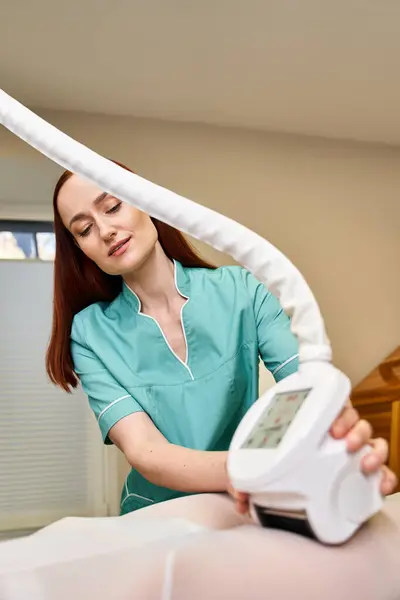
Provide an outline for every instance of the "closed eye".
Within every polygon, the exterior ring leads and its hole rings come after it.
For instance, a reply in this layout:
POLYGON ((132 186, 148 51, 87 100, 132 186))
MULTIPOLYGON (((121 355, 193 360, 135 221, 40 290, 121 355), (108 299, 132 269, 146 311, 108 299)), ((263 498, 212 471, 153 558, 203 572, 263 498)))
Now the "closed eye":
POLYGON ((84 230, 78 233, 78 236, 81 237, 85 237, 89 234, 92 227, 92 225, 88 225, 84 230))
POLYGON ((122 202, 120 202, 114 206, 105 212, 108 214, 116 213, 120 209, 122 202))

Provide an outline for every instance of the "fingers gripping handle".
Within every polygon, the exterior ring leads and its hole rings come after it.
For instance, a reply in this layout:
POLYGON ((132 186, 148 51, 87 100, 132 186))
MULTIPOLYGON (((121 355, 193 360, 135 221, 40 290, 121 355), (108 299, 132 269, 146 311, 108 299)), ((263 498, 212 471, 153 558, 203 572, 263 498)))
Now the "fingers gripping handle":
POLYGON ((331 347, 325 331, 324 323, 317 303, 302 275, 286 257, 270 243, 258 235, 235 221, 125 170, 66 135, 36 115, 0 89, 0 122, 9 130, 55 162, 67 169, 95 183, 102 189, 140 209, 152 216, 230 255, 239 263, 247 269, 278 298, 283 309, 292 319, 292 330, 299 342, 300 362, 315 360, 331 361, 331 347))

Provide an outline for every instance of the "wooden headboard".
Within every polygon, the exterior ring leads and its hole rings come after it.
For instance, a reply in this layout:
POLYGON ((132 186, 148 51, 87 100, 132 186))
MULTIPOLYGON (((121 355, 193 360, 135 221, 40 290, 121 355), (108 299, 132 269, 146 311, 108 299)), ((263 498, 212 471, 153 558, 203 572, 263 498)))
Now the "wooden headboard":
MULTIPOLYGON (((388 356, 366 377, 354 388, 351 397, 352 402, 359 412, 361 417, 369 420, 374 429, 374 437, 383 437, 388 441, 390 454, 388 463, 390 468, 395 472, 400 482, 400 346, 388 356)), ((396 491, 400 491, 399 485, 396 491)))

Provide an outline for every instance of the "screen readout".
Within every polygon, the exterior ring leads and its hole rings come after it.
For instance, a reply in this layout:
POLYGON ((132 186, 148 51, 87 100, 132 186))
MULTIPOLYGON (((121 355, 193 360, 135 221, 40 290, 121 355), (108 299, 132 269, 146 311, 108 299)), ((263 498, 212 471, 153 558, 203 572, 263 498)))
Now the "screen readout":
POLYGON ((255 424, 241 448, 253 448, 251 449, 267 448, 272 449, 277 448, 298 411, 311 390, 307 389, 280 393, 276 394, 271 402, 261 415, 255 424))

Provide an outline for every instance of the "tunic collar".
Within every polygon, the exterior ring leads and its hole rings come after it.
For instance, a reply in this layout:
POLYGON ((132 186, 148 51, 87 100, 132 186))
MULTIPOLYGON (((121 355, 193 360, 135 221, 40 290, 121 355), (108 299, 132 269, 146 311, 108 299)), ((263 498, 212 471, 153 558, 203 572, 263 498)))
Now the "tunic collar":
MULTIPOLYGON (((190 286, 190 280, 189 275, 185 267, 178 261, 174 259, 174 272, 175 284, 178 291, 183 297, 189 298, 190 286)), ((141 303, 139 298, 135 292, 123 281, 122 296, 134 310, 138 313, 141 311, 141 303)))

